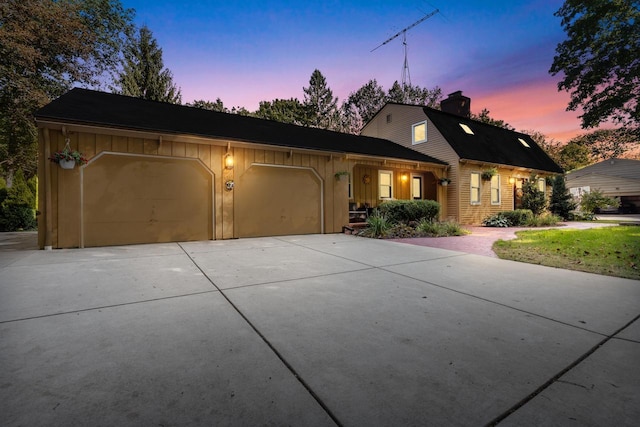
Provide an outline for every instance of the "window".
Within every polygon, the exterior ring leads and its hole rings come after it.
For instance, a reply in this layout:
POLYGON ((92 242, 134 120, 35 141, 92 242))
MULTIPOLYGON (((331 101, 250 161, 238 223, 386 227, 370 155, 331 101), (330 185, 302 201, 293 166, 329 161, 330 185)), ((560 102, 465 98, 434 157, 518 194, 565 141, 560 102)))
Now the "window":
POLYGON ((480 205, 480 190, 481 174, 478 172, 471 172, 470 189, 470 203, 473 205, 480 205))
POLYGON ((538 190, 542 192, 543 193, 545 193, 546 187, 546 181, 544 178, 540 178, 537 180, 537 184, 538 190))
POLYGON ((496 174, 496 175, 492 176, 491 181, 491 204, 494 205, 498 205, 501 203, 500 190, 500 176, 496 174))
POLYGON ((529 148, 530 148, 530 145, 523 139, 522 138, 518 138, 518 140, 524 147, 529 148))
POLYGON ((392 198, 393 194, 393 190, 392 186, 393 180, 393 172, 389 171, 379 171, 379 199, 385 199, 392 198))
POLYGON ((427 138, 427 125, 425 121, 412 125, 412 144, 414 145, 419 143, 426 142, 427 138))
POLYGON ((467 125, 465 124, 459 123, 459 125, 463 130, 466 133, 470 135, 474 135, 474 133, 471 128, 467 125))
POLYGON ((420 176, 413 176, 412 179, 412 184, 411 189, 412 197, 414 200, 418 200, 422 199, 422 177, 420 176))
POLYGON ((349 175, 348 188, 348 197, 349 199, 353 199, 353 173, 350 173, 349 175))
POLYGON ((391 123, 392 121, 392 114, 387 114, 386 117, 386 123, 391 123))

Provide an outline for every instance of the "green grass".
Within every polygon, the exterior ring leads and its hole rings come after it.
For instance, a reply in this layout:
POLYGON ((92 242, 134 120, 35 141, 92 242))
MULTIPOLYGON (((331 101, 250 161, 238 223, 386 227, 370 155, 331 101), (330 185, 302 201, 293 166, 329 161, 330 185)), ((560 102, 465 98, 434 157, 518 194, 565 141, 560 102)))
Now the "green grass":
POLYGON ((618 277, 640 280, 640 226, 622 226, 615 226, 582 230, 566 229, 532 230, 516 232, 517 238, 509 241, 499 240, 493 244, 493 250, 500 258, 561 268, 618 277))

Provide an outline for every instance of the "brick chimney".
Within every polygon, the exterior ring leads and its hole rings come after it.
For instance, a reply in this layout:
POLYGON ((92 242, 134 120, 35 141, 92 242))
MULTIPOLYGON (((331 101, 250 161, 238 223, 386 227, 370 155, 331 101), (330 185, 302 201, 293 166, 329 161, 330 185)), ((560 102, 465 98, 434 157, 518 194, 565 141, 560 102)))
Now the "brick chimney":
POLYGON ((448 98, 441 101, 441 110, 445 112, 468 118, 470 118, 470 104, 471 100, 467 97, 462 95, 462 91, 457 91, 448 95, 448 98))

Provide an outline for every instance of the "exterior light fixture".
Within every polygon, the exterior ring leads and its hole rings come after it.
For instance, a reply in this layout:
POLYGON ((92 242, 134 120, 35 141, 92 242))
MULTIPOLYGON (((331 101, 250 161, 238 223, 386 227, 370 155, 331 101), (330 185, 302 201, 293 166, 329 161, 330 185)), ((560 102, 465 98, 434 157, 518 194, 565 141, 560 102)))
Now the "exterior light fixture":
POLYGON ((227 153, 224 157, 224 165, 225 169, 229 169, 229 170, 233 169, 234 165, 234 161, 233 157, 231 153, 227 153))
POLYGON ((509 183, 513 185, 513 183, 514 185, 516 181, 514 177, 509 177, 509 183))
POLYGON ((407 182, 408 178, 408 175, 405 173, 404 172, 401 176, 402 183, 403 182, 407 182))

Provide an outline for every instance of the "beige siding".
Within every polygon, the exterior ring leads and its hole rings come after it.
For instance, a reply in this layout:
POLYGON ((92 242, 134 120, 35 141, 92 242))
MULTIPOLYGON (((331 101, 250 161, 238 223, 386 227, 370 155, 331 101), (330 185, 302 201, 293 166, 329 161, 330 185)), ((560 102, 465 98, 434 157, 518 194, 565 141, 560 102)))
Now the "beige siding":
POLYGON ((631 196, 640 195, 640 179, 634 179, 622 178, 614 176, 610 176, 593 174, 589 174, 574 178, 567 178, 567 188, 584 187, 588 186, 592 189, 597 189, 607 196, 611 197, 622 196, 631 196))
MULTIPOLYGON (((323 183, 324 193, 323 208, 324 228, 325 233, 339 232, 348 221, 348 208, 347 181, 335 180, 335 172, 344 171, 351 172, 355 163, 344 158, 320 154, 298 153, 291 150, 285 151, 230 147, 236 163, 232 170, 225 169, 223 163, 228 141, 199 139, 197 143, 156 138, 131 132, 103 130, 94 131, 90 127, 83 131, 73 130, 69 134, 71 148, 81 150, 89 159, 103 152, 125 153, 141 155, 199 159, 214 175, 213 188, 214 197, 213 210, 215 228, 213 234, 213 239, 225 239, 238 237, 234 225, 234 191, 225 191, 226 180, 235 180, 254 163, 295 166, 309 168, 316 172, 323 183)), ((81 214, 80 203, 81 185, 79 168, 64 172, 56 164, 51 164, 49 177, 45 173, 45 131, 50 139, 51 152, 65 148, 65 138, 59 129, 40 129, 40 151, 39 172, 40 185, 43 190, 51 184, 51 211, 46 210, 45 190, 40 192, 39 205, 42 213, 39 217, 39 244, 41 248, 45 246, 46 224, 51 223, 51 245, 56 248, 80 246, 81 214)))

